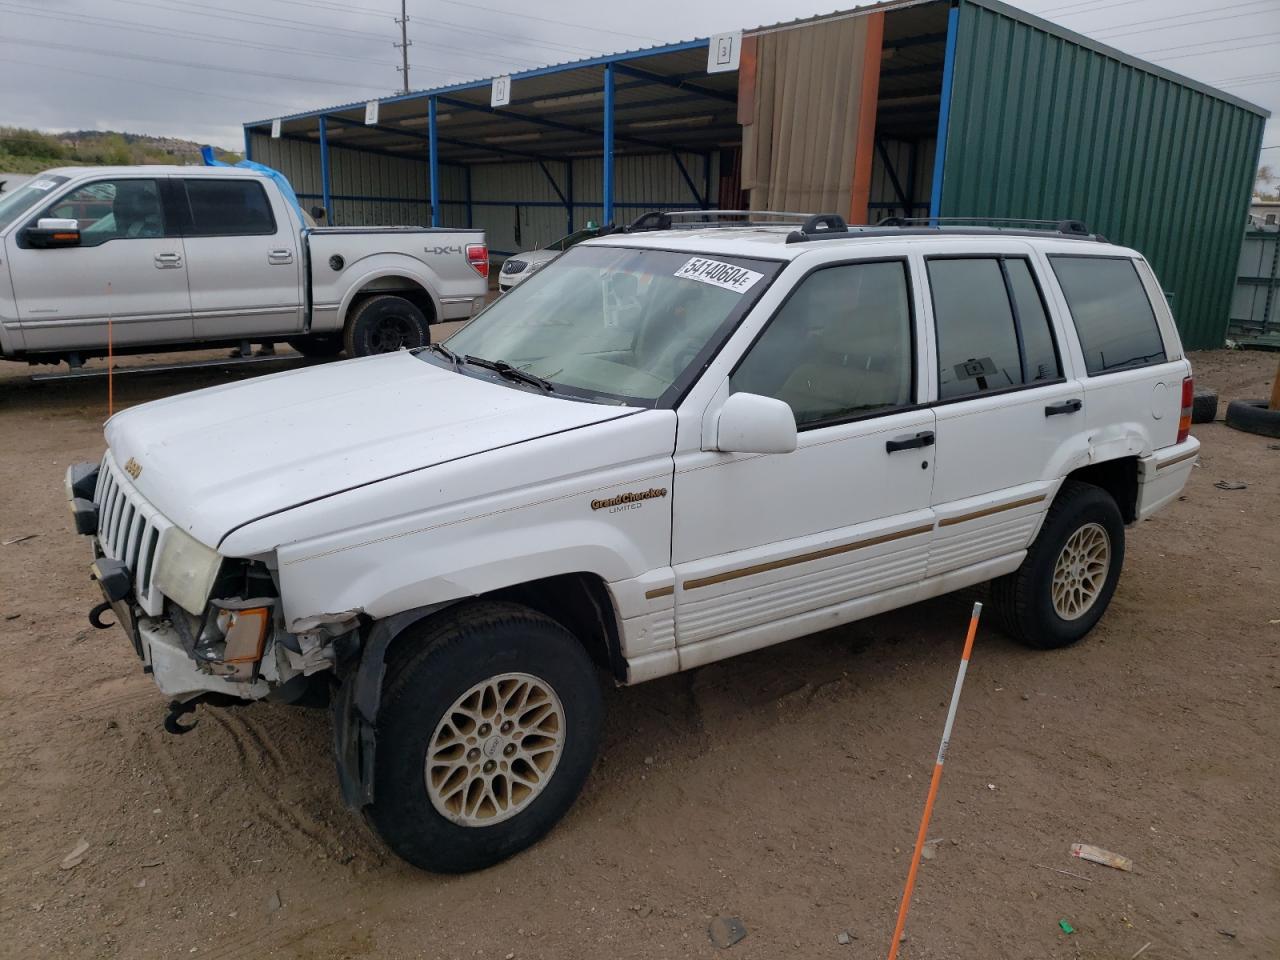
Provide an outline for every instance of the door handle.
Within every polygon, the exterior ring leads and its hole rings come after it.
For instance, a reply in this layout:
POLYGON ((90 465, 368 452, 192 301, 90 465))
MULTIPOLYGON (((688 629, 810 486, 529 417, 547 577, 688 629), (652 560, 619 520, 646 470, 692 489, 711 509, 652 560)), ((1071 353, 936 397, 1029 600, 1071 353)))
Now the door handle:
POLYGON ((154 255, 155 266, 159 269, 178 268, 182 266, 182 256, 176 253, 162 253, 154 255))
POLYGON ((891 453, 903 450, 932 446, 935 441, 935 435, 933 431, 922 431, 910 436, 901 437, 886 441, 886 452, 891 453))
POLYGON ((1082 399, 1074 398, 1063 402, 1047 405, 1044 409, 1044 413, 1046 417, 1077 412, 1082 409, 1082 399))
POLYGON ((291 250, 284 248, 278 248, 269 251, 268 256, 269 263, 274 264, 290 264, 293 260, 293 255, 291 250))

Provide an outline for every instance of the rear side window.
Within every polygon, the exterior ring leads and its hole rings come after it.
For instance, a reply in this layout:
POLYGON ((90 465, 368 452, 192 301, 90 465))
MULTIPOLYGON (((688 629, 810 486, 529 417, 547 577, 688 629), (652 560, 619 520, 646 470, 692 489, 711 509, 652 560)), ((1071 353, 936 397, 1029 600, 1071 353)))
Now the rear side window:
POLYGON ((937 333, 939 365, 939 399, 946 400, 1055 380, 1062 376, 1059 360, 1040 293, 1026 261, 1021 258, 986 257, 930 259, 927 264, 937 333))
POLYGON ((193 236, 237 236, 270 235, 276 233, 276 226, 267 195, 262 185, 256 181, 220 179, 185 179, 185 184, 192 218, 186 235, 193 236))
POLYGON ((1092 375, 1163 362, 1166 358, 1162 337, 1151 305, 1133 262, 1129 259, 1073 256, 1050 256, 1050 261, 1064 294, 1081 343, 1088 373, 1092 375))
POLYGON ((820 269, 802 280, 730 377, 731 390, 774 397, 788 403, 800 428, 838 422, 908 405, 913 402, 912 318, 906 264, 900 260, 839 265, 820 269))

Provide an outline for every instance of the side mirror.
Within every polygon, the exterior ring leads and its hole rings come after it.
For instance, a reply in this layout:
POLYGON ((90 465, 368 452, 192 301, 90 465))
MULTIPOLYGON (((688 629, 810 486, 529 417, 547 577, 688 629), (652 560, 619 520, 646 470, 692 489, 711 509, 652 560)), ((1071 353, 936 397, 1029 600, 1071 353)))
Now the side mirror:
POLYGON ((716 450, 723 452, 777 454, 793 452, 797 446, 797 428, 792 410, 784 401, 751 393, 734 393, 729 396, 721 409, 716 426, 716 450))
POLYGON ((50 248, 79 246, 81 242, 80 228, 76 219, 48 218, 40 218, 35 227, 28 227, 23 232, 24 239, 32 248, 50 248))

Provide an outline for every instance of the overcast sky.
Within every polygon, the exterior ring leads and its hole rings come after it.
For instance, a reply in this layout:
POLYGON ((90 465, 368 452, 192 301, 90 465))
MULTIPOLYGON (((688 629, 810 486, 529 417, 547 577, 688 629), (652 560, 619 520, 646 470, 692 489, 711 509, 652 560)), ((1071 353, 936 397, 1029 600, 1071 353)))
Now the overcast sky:
MULTIPOLYGON (((55 130, 94 128, 178 136, 240 149, 242 122, 375 97, 399 89, 395 0, 0 0, 0 124, 55 130)), ((834 0, 561 0, 553 4, 524 0, 408 0, 412 87, 417 88, 511 72, 529 67, 762 24, 858 5, 834 0)), ((1015 0, 1015 5, 1181 73, 1218 86, 1280 114, 1280 0, 1015 0)), ((1267 127, 1263 160, 1280 168, 1280 118, 1267 127)))

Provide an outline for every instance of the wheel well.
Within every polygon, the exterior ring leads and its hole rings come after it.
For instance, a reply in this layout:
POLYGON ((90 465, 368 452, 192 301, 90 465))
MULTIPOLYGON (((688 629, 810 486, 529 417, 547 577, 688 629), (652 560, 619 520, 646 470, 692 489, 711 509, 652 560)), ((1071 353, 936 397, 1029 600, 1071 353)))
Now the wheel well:
POLYGON ((581 573, 554 576, 506 588, 484 595, 487 599, 499 599, 521 604, 555 619, 578 638, 596 664, 607 671, 619 682, 625 682, 627 674, 626 660, 622 655, 616 618, 607 587, 598 576, 581 573))
POLYGON ((1135 522, 1137 515, 1138 479, 1138 462, 1136 457, 1127 457, 1081 467, 1070 473, 1066 479, 1087 483, 1107 491, 1115 501, 1126 524, 1135 522))
POLYGON ((423 286, 413 279, 401 276, 385 276, 370 281, 357 291, 350 303, 342 322, 352 316, 361 303, 374 296, 388 294, 399 296, 411 302, 421 311, 429 323, 434 323, 436 319, 435 306, 431 296, 423 286))

